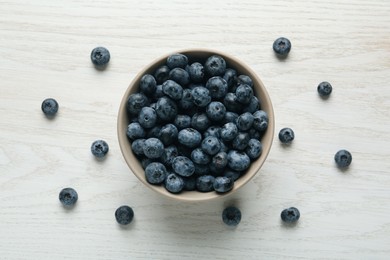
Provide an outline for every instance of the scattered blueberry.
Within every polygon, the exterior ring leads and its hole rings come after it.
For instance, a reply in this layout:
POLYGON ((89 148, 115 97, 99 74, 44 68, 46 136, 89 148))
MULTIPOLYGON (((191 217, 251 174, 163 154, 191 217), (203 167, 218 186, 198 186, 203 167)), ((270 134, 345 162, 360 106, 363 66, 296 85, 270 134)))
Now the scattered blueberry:
POLYGON ((164 146, 162 142, 159 139, 155 138, 147 138, 144 144, 144 152, 145 156, 151 159, 156 159, 162 156, 162 155, 164 151, 164 146))
POLYGON ((127 104, 127 110, 130 115, 138 115, 142 108, 146 106, 150 103, 148 98, 142 93, 135 93, 130 95, 127 104))
POLYGON ((163 182, 165 180, 167 173, 166 167, 161 163, 157 162, 152 162, 146 167, 145 172, 145 176, 147 181, 152 184, 159 184, 163 182))
POLYGON ((91 60, 94 65, 98 67, 102 67, 108 64, 108 63, 110 59, 110 54, 108 50, 104 47, 97 47, 93 49, 90 56, 91 56, 91 60))
POLYGON ((213 185, 215 178, 214 176, 210 175, 201 175, 203 176, 199 176, 196 181, 196 187, 198 191, 205 192, 209 192, 213 190, 213 185))
POLYGON ((253 114, 254 118, 253 124, 253 128, 257 130, 258 131, 263 131, 267 129, 268 125, 268 120, 269 122, 268 115, 265 111, 261 110, 258 110, 253 114))
POLYGON ((133 141, 131 145, 132 150, 135 154, 141 156, 139 155, 144 155, 144 153, 143 148, 145 143, 145 139, 137 139, 133 141))
POLYGON ((218 177, 216 177, 213 184, 213 187, 216 192, 223 193, 227 192, 233 189, 234 183, 233 179, 227 177, 221 176, 218 177))
POLYGON ((188 57, 182 54, 172 54, 174 55, 170 55, 167 59, 167 66, 171 69, 178 68, 182 68, 184 69, 188 63, 188 57))
POLYGON ((47 117, 51 117, 55 115, 58 111, 59 106, 57 101, 55 99, 51 98, 46 98, 42 103, 41 108, 43 112, 47 117))
POLYGON ((200 107, 204 107, 208 105, 211 101, 211 98, 210 93, 208 89, 204 87, 196 87, 192 90, 191 95, 192 93, 193 102, 196 106, 200 107))
POLYGON ((221 76, 225 73, 226 67, 226 63, 224 59, 221 56, 217 55, 213 55, 206 60, 204 67, 207 74, 211 76, 221 76))
POLYGON ((176 104, 173 100, 166 96, 162 97, 157 100, 156 108, 156 112, 158 116, 161 120, 168 121, 173 121, 176 116, 178 112, 178 109, 176 104))
POLYGON ((179 157, 174 158, 172 162, 172 167, 175 172, 176 173, 181 176, 186 177, 188 177, 192 175, 195 171, 195 167, 193 162, 188 158, 184 156, 177 156, 179 157))
POLYGON ((334 158, 336 163, 339 168, 345 168, 347 167, 351 164, 352 160, 352 156, 350 152, 346 150, 342 149, 344 150, 340 150, 335 154, 334 158))
POLYGON ((250 164, 250 159, 246 153, 240 151, 232 150, 228 152, 228 165, 232 170, 239 171, 243 171, 249 168, 250 164))
POLYGON ((224 141, 231 141, 236 137, 238 133, 238 129, 235 123, 231 122, 224 124, 221 129, 220 133, 221 135, 221 139, 224 141))
POLYGON ((177 140, 178 134, 178 130, 175 125, 171 124, 167 124, 162 127, 159 135, 159 139, 161 140, 164 145, 169 145, 173 143, 177 140))
POLYGON ((195 129, 199 131, 203 131, 207 129, 208 128, 210 124, 209 117, 204 113, 197 113, 193 115, 191 121, 191 126, 195 129))
POLYGON ((158 84, 161 84, 167 80, 168 80, 169 76, 170 69, 168 68, 169 67, 164 65, 160 67, 155 71, 154 76, 158 84))
POLYGON ((166 178, 165 183, 165 187, 169 192, 174 193, 178 193, 182 191, 184 187, 184 182, 183 178, 179 176, 174 173, 170 173, 166 178))
POLYGON ((247 146, 245 151, 247 155, 248 155, 251 160, 255 160, 256 159, 261 155, 262 151, 262 145, 260 141, 256 139, 250 139, 247 146))
POLYGON ((279 135, 279 140, 284 144, 289 144, 293 141, 295 136, 293 130, 290 128, 284 128, 280 130, 279 135))
POLYGON ((291 43, 287 38, 281 37, 277 39, 276 39, 273 44, 273 49, 275 52, 277 54, 281 56, 287 56, 291 49, 291 43))
POLYGON ((109 149, 109 147, 107 143, 103 140, 97 140, 93 142, 91 146, 91 151, 94 156, 98 158, 103 158, 108 153, 109 149))
POLYGON ((142 77, 139 84, 139 88, 140 92, 145 94, 147 96, 151 96, 155 93, 157 84, 155 79, 152 75, 148 74, 146 74, 142 76, 142 77))
POLYGON ((245 131, 249 130, 252 126, 254 119, 253 115, 251 113, 247 112, 246 112, 242 114, 241 114, 237 119, 236 123, 237 127, 240 131, 245 131))
POLYGON ((115 212, 115 217, 117 222, 122 225, 127 225, 131 223, 134 217, 134 212, 132 208, 126 205, 122 205, 124 206, 120 206, 115 212))
POLYGON ((225 208, 222 213, 222 219, 225 224, 229 226, 236 226, 240 223, 242 215, 241 216, 241 212, 238 208, 231 206, 226 208, 225 208))
POLYGON ((150 128, 154 127, 157 121, 157 115, 156 110, 150 107, 143 107, 140 112, 138 116, 138 121, 140 125, 144 128, 150 128))
POLYGON ((166 80, 162 85, 162 89, 164 94, 165 94, 174 100, 179 100, 182 98, 183 94, 183 89, 181 85, 172 80, 166 80))
POLYGON ((224 97, 227 93, 228 91, 228 87, 227 83, 222 77, 216 76, 209 79, 206 84, 206 88, 209 90, 210 94, 210 96, 214 99, 220 99, 224 97))
POLYGON ((249 86, 245 84, 242 84, 238 86, 235 93, 238 102, 239 102, 243 104, 248 104, 250 103, 253 96, 253 89, 249 86))
POLYGON ((192 161, 197 164, 208 164, 210 162, 210 158, 208 154, 204 152, 201 148, 197 148, 192 151, 191 156, 192 161))
POLYGON ((210 155, 214 155, 220 151, 221 146, 219 141, 218 138, 217 138, 213 136, 209 136, 209 137, 204 138, 201 144, 201 147, 203 151, 210 155))
POLYGON ((202 82, 202 81, 204 77, 204 69, 203 65, 197 62, 196 62, 192 64, 191 65, 189 68, 189 75, 192 81, 196 83, 202 82))
POLYGON ((213 101, 207 106, 206 111, 207 117, 214 121, 221 121, 224 119, 226 112, 226 108, 221 102, 217 101, 213 101))
POLYGON ((199 145, 202 139, 202 137, 200 133, 196 130, 192 128, 188 128, 181 130, 178 134, 178 142, 188 147, 193 148, 199 145))
POLYGON ((187 71, 181 68, 175 68, 171 70, 169 74, 169 79, 174 81, 181 85, 182 86, 188 85, 190 81, 190 77, 187 71))
POLYGON ((320 96, 324 97, 328 97, 331 94, 332 90, 332 85, 328 82, 322 82, 318 85, 317 90, 320 96))
POLYGON ((78 195, 76 191, 72 188, 63 188, 59 194, 59 199, 63 206, 68 207, 72 206, 76 203, 78 199, 78 195))
POLYGON ((289 207, 291 208, 284 209, 281 213, 281 218, 284 222, 289 223, 296 222, 300 217, 300 213, 298 209, 294 207, 289 207))

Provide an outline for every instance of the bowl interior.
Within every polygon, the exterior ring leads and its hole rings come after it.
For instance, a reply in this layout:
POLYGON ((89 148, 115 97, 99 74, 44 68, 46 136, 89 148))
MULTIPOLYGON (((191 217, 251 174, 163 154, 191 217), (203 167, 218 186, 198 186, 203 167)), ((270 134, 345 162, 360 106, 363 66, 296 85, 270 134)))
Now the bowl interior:
POLYGON ((173 53, 162 56, 147 66, 135 77, 126 91, 121 102, 118 115, 118 137, 121 150, 126 162, 132 171, 138 178, 142 182, 151 189, 165 196, 184 201, 202 201, 225 196, 232 193, 247 183, 260 169, 269 153, 272 143, 274 132, 274 114, 270 98, 263 84, 257 75, 246 65, 242 62, 231 56, 214 50, 204 49, 190 49, 174 52, 187 55, 190 63, 197 61, 202 63, 211 55, 216 54, 221 56, 226 60, 227 66, 236 70, 238 75, 243 74, 250 76, 254 84, 254 91, 261 103, 261 109, 267 112, 269 117, 269 124, 265 134, 261 140, 263 147, 262 155, 255 161, 251 165, 247 172, 243 175, 235 182, 234 187, 230 192, 222 194, 211 192, 204 193, 196 191, 184 191, 179 194, 173 194, 169 192, 162 186, 149 184, 145 179, 144 170, 140 163, 131 150, 131 145, 126 134, 127 128, 129 121, 126 109, 128 97, 133 93, 137 92, 140 79, 145 73, 153 74, 156 69, 165 63, 168 56, 173 53))

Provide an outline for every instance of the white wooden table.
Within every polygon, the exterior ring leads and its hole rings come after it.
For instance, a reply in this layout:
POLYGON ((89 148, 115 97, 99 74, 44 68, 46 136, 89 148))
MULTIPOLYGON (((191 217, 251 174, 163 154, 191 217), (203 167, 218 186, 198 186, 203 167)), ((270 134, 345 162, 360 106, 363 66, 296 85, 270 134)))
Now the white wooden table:
POLYGON ((390 2, 354 0, 343 3, 335 0, 315 1, 123 1, 46 1, 0 0, 0 259, 280 259, 390 259, 390 253, 390 100, 390 2), (138 71, 155 58, 172 51, 192 47, 207 47, 227 52, 243 60, 257 72, 268 89, 275 109, 277 133, 282 127, 293 127, 296 137, 291 147, 283 148, 276 137, 266 163, 253 181, 230 197, 205 203, 186 204, 159 197, 157 193, 145 188, 129 170, 120 152, 116 134, 116 118, 120 101, 125 90, 138 71), (89 60, 90 50, 99 45, 107 46, 113 56, 106 71, 96 71, 89 60), (221 213, 224 207, 232 204, 241 208, 243 216, 240 225, 232 230, 221 222, 221 213), (64 210, 58 200, 58 192, 69 185, 79 192, 79 200, 74 210, 64 210), (115 209, 124 203, 132 206, 135 212, 135 221, 126 228, 121 228, 114 219, 115 209), (275 57, 271 45, 278 36, 287 36, 292 42, 292 50, 287 60, 281 61, 275 57), (102 138, 110 144, 109 156, 102 162, 95 161, 89 149, 92 141, 102 138), (280 222, 280 211, 289 206, 300 208, 301 218, 295 227, 287 227, 280 222), (61 107, 55 120, 46 120, 40 109, 41 102, 48 97, 56 98, 61 107), (353 154, 353 163, 344 173, 335 167, 333 155, 343 147, 353 154), (320 99, 315 89, 321 81, 330 81, 334 90, 329 100, 320 99))

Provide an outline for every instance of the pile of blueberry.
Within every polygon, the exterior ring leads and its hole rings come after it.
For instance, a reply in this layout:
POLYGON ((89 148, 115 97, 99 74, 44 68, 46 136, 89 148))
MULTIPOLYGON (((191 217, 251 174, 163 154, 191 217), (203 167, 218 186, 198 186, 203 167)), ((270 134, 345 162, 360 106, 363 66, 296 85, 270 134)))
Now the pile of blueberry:
POLYGON ((223 57, 216 55, 209 56, 205 61, 193 60, 189 64, 189 58, 182 54, 173 54, 167 58, 166 64, 160 66, 151 74, 144 74, 139 83, 138 92, 130 95, 127 104, 127 111, 130 122, 127 129, 127 135, 130 141, 133 153, 137 156, 145 170, 145 178, 151 184, 158 185, 163 184, 170 193, 179 193, 184 190, 196 190, 202 192, 215 191, 219 193, 225 193, 232 189, 235 181, 250 167, 251 162, 257 159, 262 154, 262 145, 260 141, 268 126, 268 114, 261 109, 261 103, 255 95, 252 80, 248 75, 240 75, 233 68, 229 68, 223 57))

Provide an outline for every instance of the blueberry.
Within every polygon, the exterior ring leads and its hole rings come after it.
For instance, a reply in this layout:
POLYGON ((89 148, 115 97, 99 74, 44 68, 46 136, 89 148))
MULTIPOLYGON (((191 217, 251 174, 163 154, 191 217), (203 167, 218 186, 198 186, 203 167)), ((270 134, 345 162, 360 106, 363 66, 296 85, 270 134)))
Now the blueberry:
POLYGON ((237 171, 235 171, 228 169, 230 170, 225 171, 224 176, 230 178, 234 181, 236 181, 241 175, 241 173, 237 171))
POLYGON ((221 129, 221 139, 224 141, 231 141, 236 137, 238 133, 238 129, 235 123, 231 122, 224 124, 221 129))
POLYGON ((155 93, 157 84, 155 79, 152 75, 148 74, 146 74, 142 76, 142 77, 139 84, 139 88, 140 92, 145 94, 147 96, 151 96, 155 93))
POLYGON ((241 216, 241 212, 238 208, 231 206, 226 208, 225 208, 222 213, 222 219, 225 224, 229 226, 236 226, 240 223, 242 215, 241 216))
POLYGON ((215 178, 214 176, 210 175, 201 175, 203 176, 199 176, 196 181, 196 187, 198 191, 205 192, 209 192, 213 190, 213 185, 215 178))
POLYGON ((284 128, 280 130, 279 135, 279 139, 283 144, 287 144, 291 143, 294 139, 295 136, 293 130, 290 128, 284 128))
POLYGON ((235 93, 229 92, 228 92, 224 98, 223 103, 227 109, 228 111, 237 113, 241 113, 241 112, 243 109, 243 105, 237 101, 237 97, 235 93))
POLYGON ((153 97, 156 101, 157 99, 164 96, 165 94, 163 92, 162 85, 157 85, 156 88, 156 90, 153 96, 153 97))
POLYGON ((196 87, 192 90, 191 95, 192 93, 193 102, 196 106, 200 107, 204 107, 208 105, 211 101, 211 98, 210 93, 208 89, 204 87, 196 87))
POLYGON ((43 112, 47 117, 51 117, 55 115, 58 111, 59 106, 57 101, 54 99, 52 98, 48 98, 44 100, 41 105, 41 108, 43 112))
POLYGON ((255 139, 260 140, 262 136, 262 134, 260 132, 253 128, 250 128, 248 132, 251 139, 255 139))
POLYGON ((202 82, 202 81, 204 77, 204 69, 203 65, 197 62, 196 62, 192 64, 191 65, 189 68, 189 74, 192 81, 193 82, 197 83, 202 82))
POLYGON ((149 105, 149 100, 144 94, 140 93, 134 93, 129 96, 127 104, 127 112, 131 115, 138 115, 143 107, 149 105))
POLYGON ((171 70, 169 74, 169 79, 181 85, 182 86, 188 85, 190 81, 190 77, 187 71, 181 68, 175 68, 171 70))
POLYGON ((148 130, 146 136, 148 138, 153 138, 151 137, 158 138, 160 137, 161 128, 162 127, 158 125, 148 130))
POLYGON ((291 43, 287 38, 281 37, 277 39, 276 39, 273 44, 273 49, 275 52, 277 54, 281 56, 287 56, 291 49, 291 43))
POLYGON ((207 59, 204 65, 206 73, 211 76, 221 76, 225 73, 226 67, 226 63, 224 59, 221 56, 217 55, 213 55, 207 59))
POLYGON ((108 153, 109 149, 109 147, 107 143, 103 140, 97 140, 93 142, 91 146, 91 151, 94 156, 98 158, 103 158, 108 153))
POLYGON ((220 177, 216 177, 213 184, 213 187, 216 192, 223 193, 230 191, 233 187, 234 185, 234 181, 230 178, 222 176, 218 176, 220 177))
POLYGON ((352 160, 352 156, 350 152, 346 150, 342 149, 344 150, 340 150, 335 154, 334 158, 336 163, 339 168, 345 168, 347 167, 351 164, 352 160))
POLYGON ((252 126, 254 119, 253 115, 251 113, 247 112, 246 112, 242 114, 237 118, 237 119, 236 123, 237 127, 240 131, 244 131, 249 130, 252 126))
POLYGON ((239 75, 237 79, 237 83, 238 85, 243 84, 245 84, 251 87, 255 86, 254 85, 252 80, 249 76, 245 75, 239 75))
POLYGON ((144 155, 143 146, 144 148, 145 139, 137 139, 133 141, 131 145, 132 151, 137 155, 144 155))
POLYGON ((209 117, 204 113, 197 113, 193 115, 191 121, 191 126, 195 129, 199 131, 203 131, 207 129, 208 128, 210 124, 209 117))
POLYGON ((164 151, 164 146, 162 142, 159 139, 155 138, 147 138, 144 144, 144 152, 145 156, 151 159, 156 159, 161 157, 164 151))
POLYGON ((162 85, 163 93, 165 94, 174 100, 179 100, 182 98, 183 94, 183 89, 181 85, 172 80, 166 80, 162 85))
POLYGON ((253 114, 254 118, 253 124, 253 128, 257 130, 258 131, 263 131, 267 129, 268 125, 268 116, 266 112, 262 110, 258 110, 253 114))
POLYGON ((206 88, 209 90, 210 94, 211 97, 215 99, 220 99, 224 97, 227 94, 228 90, 227 82, 221 77, 217 76, 216 76, 209 79, 206 84, 206 88))
POLYGON ((176 146, 172 145, 173 146, 169 146, 164 149, 164 152, 161 157, 161 161, 165 166, 170 167, 171 167, 173 159, 177 157, 179 154, 178 150, 176 146))
POLYGON ((146 169, 147 166, 151 163, 155 161, 155 160, 145 157, 140 157, 141 163, 142 168, 145 169, 146 169))
POLYGON ((253 96, 253 89, 249 86, 245 84, 242 84, 238 86, 235 93, 236 95, 237 101, 243 104, 247 104, 246 105, 250 103, 253 96))
POLYGON ((256 139, 250 139, 248 143, 247 147, 245 151, 249 158, 253 160, 257 158, 261 155, 262 151, 262 145, 260 141, 256 139))
POLYGON ((191 153, 191 158, 194 163, 199 164, 208 164, 210 162, 210 158, 208 154, 203 151, 203 150, 199 148, 195 148, 191 153))
POLYGON ((219 141, 218 138, 217 138, 213 136, 209 136, 202 140, 201 147, 203 151, 210 155, 214 155, 220 151, 221 146, 219 141))
POLYGON ((174 121, 174 124, 179 130, 190 127, 191 125, 191 117, 187 115, 177 115, 174 121))
POLYGON ((187 147, 193 148, 199 145, 202 139, 202 137, 200 133, 196 130, 192 128, 188 128, 181 130, 178 134, 178 139, 179 143, 184 145, 187 147))
POLYGON ((237 76, 237 72, 233 69, 229 69, 231 68, 227 69, 226 70, 224 74, 223 78, 227 83, 229 91, 235 84, 236 86, 237 76))
POLYGON ((165 124, 161 129, 160 133, 159 138, 162 142, 165 145, 169 145, 173 143, 177 140, 178 134, 178 129, 172 124, 165 124))
POLYGON ((121 225, 127 225, 131 223, 134 217, 134 212, 132 208, 126 205, 122 205, 124 206, 120 206, 115 212, 115 217, 117 222, 121 225))
POLYGON ((195 170, 194 174, 198 176, 206 175, 209 174, 210 170, 209 165, 203 164, 196 164, 195 162, 194 166, 195 164, 195 170))
POLYGON ((212 126, 208 128, 207 128, 205 132, 203 134, 204 137, 213 136, 218 137, 216 138, 220 138, 220 132, 221 128, 217 126, 212 126))
POLYGON ((179 176, 174 173, 170 173, 166 178, 165 183, 165 187, 169 192, 174 193, 178 193, 182 191, 184 187, 184 182, 183 178, 179 176))
POLYGON ((167 66, 171 69, 178 68, 182 68, 184 69, 188 63, 188 57, 182 54, 171 54, 167 59, 167 66))
POLYGON ((192 90, 187 88, 183 90, 182 98, 179 101, 179 107, 185 110, 191 109, 194 105, 192 95, 192 90))
POLYGON ((187 191, 192 191, 196 189, 196 180, 197 178, 193 175, 189 177, 184 177, 182 178, 184 182, 184 186, 183 189, 187 191))
POLYGON ((159 118, 165 121, 173 121, 176 116, 178 112, 178 109, 176 104, 173 100, 168 97, 164 96, 164 97, 159 98, 156 105, 156 112, 159 118))
POLYGON ((78 199, 78 195, 76 191, 72 188, 63 188, 59 194, 59 199, 63 206, 68 207, 72 206, 76 203, 78 199))
POLYGON ((150 107, 143 107, 140 112, 138 116, 138 121, 140 125, 144 128, 151 128, 155 126, 157 121, 157 115, 156 110, 150 107))
POLYGON ((194 173, 195 169, 194 163, 188 158, 184 156, 179 156, 175 158, 174 158, 172 162, 172 167, 175 173, 176 173, 181 176, 188 177, 192 175, 194 173))
POLYGON ((220 146, 221 144, 220 152, 226 152, 226 154, 229 150, 229 148, 221 139, 220 142, 220 146))
POLYGON ((213 101, 207 106, 206 111, 207 117, 214 121, 221 121, 224 119, 226 111, 226 108, 221 102, 217 101, 213 101))
POLYGON ((257 97, 255 96, 253 96, 250 101, 248 105, 243 108, 243 112, 247 112, 254 113, 259 110, 260 110, 261 106, 259 101, 257 97))
POLYGON ((155 110, 157 105, 156 103, 152 103, 148 106, 151 108, 155 110))
POLYGON ((246 132, 239 132, 237 136, 233 139, 232 143, 232 147, 237 150, 244 150, 248 146, 250 138, 249 134, 246 132))
POLYGON ((164 65, 160 67, 155 71, 154 76, 158 84, 162 84, 164 82, 169 78, 169 75, 170 69, 168 68, 169 67, 164 65))
POLYGON ((243 171, 250 167, 250 159, 247 154, 241 151, 231 150, 228 154, 228 165, 232 170, 239 171, 243 171))
POLYGON ((108 63, 110 59, 110 54, 108 50, 104 47, 97 47, 93 49, 90 56, 93 64, 98 67, 102 67, 108 64, 108 63))
POLYGON ((220 152, 213 156, 212 161, 210 167, 214 167, 217 170, 223 170, 226 166, 228 162, 227 155, 227 153, 225 152, 220 152))
POLYGON ((161 163, 157 162, 152 162, 146 167, 145 172, 145 177, 149 184, 161 184, 165 180, 167 173, 166 167, 161 163))
POLYGON ((298 209, 294 207, 289 207, 291 208, 284 209, 281 213, 281 218, 284 222, 289 223, 296 222, 300 217, 300 213, 298 209))
POLYGON ((224 118, 224 123, 228 123, 231 122, 235 123, 239 115, 236 113, 229 111, 227 111, 224 118))
POLYGON ((322 82, 318 85, 317 90, 320 96, 325 97, 327 97, 331 94, 332 90, 332 85, 330 83, 326 82, 322 82))

